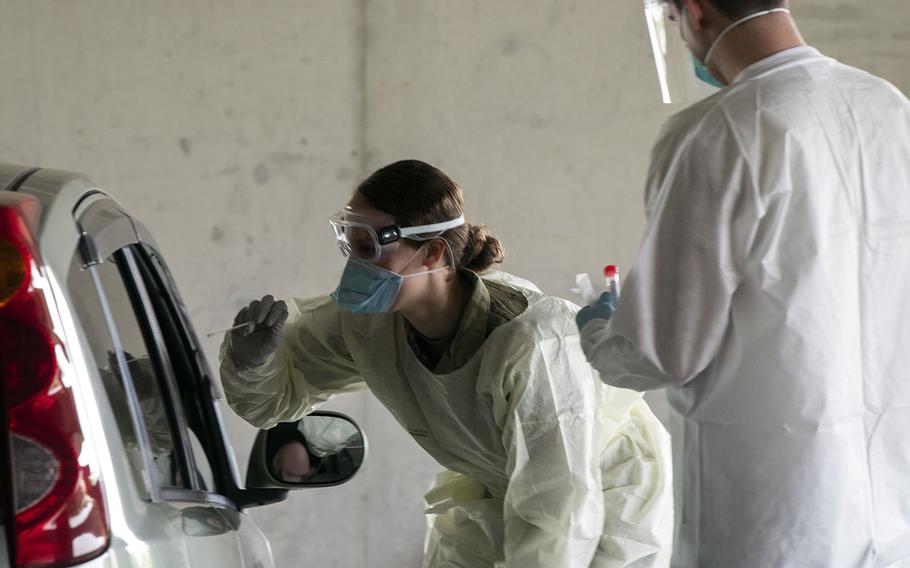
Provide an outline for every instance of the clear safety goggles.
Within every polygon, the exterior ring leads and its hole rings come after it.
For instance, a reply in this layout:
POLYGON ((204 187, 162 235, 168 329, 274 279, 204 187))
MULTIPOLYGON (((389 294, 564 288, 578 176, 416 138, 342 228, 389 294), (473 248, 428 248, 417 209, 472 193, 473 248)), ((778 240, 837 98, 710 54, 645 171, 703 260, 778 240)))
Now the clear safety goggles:
POLYGON ((396 225, 375 226, 341 211, 330 218, 329 222, 333 228, 338 246, 345 257, 350 257, 369 262, 378 262, 384 254, 393 251, 398 245, 401 239, 424 241, 436 238, 445 231, 466 224, 463 216, 444 222, 419 226, 403 227, 396 225))
POLYGON ((645 17, 651 45, 654 62, 663 103, 692 103, 716 92, 716 89, 697 79, 694 72, 692 55, 682 38, 679 19, 684 15, 676 7, 672 0, 643 0, 645 17))

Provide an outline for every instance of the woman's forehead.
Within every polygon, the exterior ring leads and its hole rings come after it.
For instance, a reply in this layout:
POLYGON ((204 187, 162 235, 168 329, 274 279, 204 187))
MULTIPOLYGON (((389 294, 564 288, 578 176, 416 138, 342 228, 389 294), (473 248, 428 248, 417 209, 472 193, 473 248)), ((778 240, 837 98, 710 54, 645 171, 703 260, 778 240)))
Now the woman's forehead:
POLYGON ((364 198, 358 193, 355 194, 343 209, 345 220, 364 223, 376 227, 386 226, 395 224, 395 219, 390 215, 375 208, 364 198))

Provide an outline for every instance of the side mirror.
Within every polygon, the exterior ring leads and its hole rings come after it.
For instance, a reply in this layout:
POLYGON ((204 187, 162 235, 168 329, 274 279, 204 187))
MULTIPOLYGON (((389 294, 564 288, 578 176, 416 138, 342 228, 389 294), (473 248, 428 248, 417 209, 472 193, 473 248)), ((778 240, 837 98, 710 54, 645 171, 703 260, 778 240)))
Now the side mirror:
POLYGON ((295 422, 279 424, 271 429, 260 431, 254 443, 247 472, 247 489, 319 487, 333 486, 347 482, 359 471, 366 457, 367 445, 365 437, 355 422, 341 413, 326 411, 317 411, 295 422))

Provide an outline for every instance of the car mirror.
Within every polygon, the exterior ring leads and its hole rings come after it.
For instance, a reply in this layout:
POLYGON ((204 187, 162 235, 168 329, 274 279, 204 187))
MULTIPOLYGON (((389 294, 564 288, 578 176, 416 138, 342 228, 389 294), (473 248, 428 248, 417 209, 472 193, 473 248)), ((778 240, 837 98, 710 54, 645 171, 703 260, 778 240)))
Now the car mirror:
POLYGON ((295 422, 281 423, 271 429, 260 431, 254 444, 247 473, 247 488, 288 488, 333 486, 349 481, 360 469, 366 456, 367 446, 365 437, 354 421, 339 412, 317 411, 295 422))

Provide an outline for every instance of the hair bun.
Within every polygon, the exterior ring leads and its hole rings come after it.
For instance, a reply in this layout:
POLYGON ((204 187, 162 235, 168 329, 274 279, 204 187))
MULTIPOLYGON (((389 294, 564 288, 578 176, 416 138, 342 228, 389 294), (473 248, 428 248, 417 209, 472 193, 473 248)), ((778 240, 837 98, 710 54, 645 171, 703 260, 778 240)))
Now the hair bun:
POLYGON ((492 234, 486 226, 467 223, 467 234, 466 243, 461 258, 461 266, 477 273, 482 273, 488 270, 495 264, 501 263, 504 258, 504 249, 499 239, 492 234))

